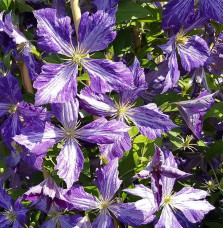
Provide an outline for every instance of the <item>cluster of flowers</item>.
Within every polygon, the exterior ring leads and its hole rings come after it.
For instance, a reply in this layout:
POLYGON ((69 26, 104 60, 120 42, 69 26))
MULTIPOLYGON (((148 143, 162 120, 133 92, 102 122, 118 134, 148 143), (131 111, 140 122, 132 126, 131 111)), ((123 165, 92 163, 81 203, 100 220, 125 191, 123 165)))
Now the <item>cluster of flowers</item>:
MULTIPOLYGON (((214 28, 210 21, 219 25, 223 22, 223 2, 219 0, 169 0, 167 4, 153 3, 154 10, 163 9, 162 29, 169 35, 168 42, 157 47, 162 52, 155 70, 142 69, 136 56, 129 62, 125 59, 111 60, 107 58, 97 58, 97 53, 106 49, 116 38, 115 24, 118 0, 94 0, 89 4, 85 3, 76 35, 71 24, 71 19, 66 12, 65 1, 55 0, 48 6, 41 1, 27 1, 27 5, 37 8, 27 16, 33 18, 31 28, 36 30, 33 39, 37 39, 38 46, 34 46, 33 42, 25 36, 13 22, 11 12, 0 12, 0 45, 5 56, 13 56, 10 72, 1 61, 0 90, 1 149, 6 150, 5 144, 11 153, 4 157, 0 154, 0 161, 6 164, 0 175, 0 227, 29 227, 61 228, 117 228, 119 223, 135 227, 150 224, 157 228, 183 227, 194 227, 202 221, 205 215, 216 208, 205 199, 211 192, 192 187, 194 168, 199 172, 204 169, 204 160, 192 145, 191 141, 203 143, 205 147, 212 143, 202 130, 203 126, 203 117, 222 96, 220 90, 211 90, 207 81, 206 74, 222 75, 222 33, 216 37, 214 28), (140 170, 136 169, 127 188, 119 178, 119 162, 126 152, 131 153, 133 141, 137 134, 150 140, 155 151, 152 158, 143 162, 140 170), (185 75, 190 79, 188 84, 191 88, 190 100, 175 101, 162 110, 152 101, 158 95, 171 92, 181 93, 180 82, 185 75), (168 133, 181 128, 184 133, 190 132, 195 136, 188 136, 182 142, 182 148, 188 152, 185 156, 192 155, 189 160, 174 156, 168 143, 168 133), (86 148, 90 151, 93 147, 97 152, 98 164, 94 164, 89 186, 96 186, 90 192, 86 183, 82 185, 80 178, 85 166, 92 157, 87 155, 86 148), (33 84, 30 93, 35 89, 35 101, 30 103, 25 99, 27 84, 32 80, 33 84), (45 177, 43 182, 33 186, 32 181, 34 175, 42 170, 45 177), (170 112, 173 118, 163 112, 170 106, 177 106, 177 116, 170 112), (22 188, 22 194, 13 201, 10 195, 22 188), (50 174, 45 164, 46 158, 54 164, 50 174), (179 177, 181 181, 187 180, 186 184, 177 185, 178 192, 173 191, 179 177), (56 56, 57 63, 45 62, 43 56, 49 59, 56 56), (153 142, 160 137, 164 140, 159 147, 153 142), (131 129, 138 129, 133 138, 130 133, 131 129), (45 215, 44 220, 39 223, 40 212, 45 215), (83 75, 89 76, 86 85, 82 79, 83 75), (194 36, 193 31, 202 31, 194 36), (180 117, 184 123, 177 122, 180 117), (18 67, 19 75, 15 73, 18 67), (38 50, 44 51, 41 55, 38 50), (32 218, 33 213, 37 219, 32 218)), ((210 166, 218 182, 212 161, 205 165, 210 166)), ((218 158, 217 170, 221 162, 218 158)), ((215 182, 210 181, 210 185, 215 186, 215 182)), ((218 127, 223 124, 219 120, 218 127)))

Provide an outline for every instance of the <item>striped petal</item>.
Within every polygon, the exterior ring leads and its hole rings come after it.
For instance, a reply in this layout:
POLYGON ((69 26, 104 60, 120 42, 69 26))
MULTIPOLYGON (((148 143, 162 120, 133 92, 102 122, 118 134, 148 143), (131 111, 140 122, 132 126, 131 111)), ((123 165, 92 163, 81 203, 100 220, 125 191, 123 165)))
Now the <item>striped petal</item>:
POLYGON ((38 40, 38 44, 40 48, 48 52, 53 52, 62 54, 68 56, 72 56, 73 51, 71 38, 72 30, 70 23, 71 22, 70 17, 57 17, 57 13, 55 9, 49 8, 44 8, 46 9, 42 9, 35 11, 34 10, 34 15, 37 20, 37 35, 41 38, 38 40))
POLYGON ((59 171, 57 172, 58 176, 66 182, 67 186, 68 189, 72 187, 73 183, 78 180, 81 170, 83 169, 84 159, 82 152, 78 144, 74 140, 68 139, 56 160, 57 160, 57 164, 54 168, 59 171))
POLYGON ((43 66, 42 68, 42 72, 41 73, 34 83, 34 88, 36 88, 37 92, 35 96, 35 101, 36 105, 38 105, 50 103, 64 103, 73 100, 76 95, 77 91, 77 78, 76 80, 78 70, 78 66, 67 63, 63 63, 65 64, 48 64, 43 66))
POLYGON ((173 128, 177 126, 170 120, 168 116, 162 113, 159 108, 157 108, 156 104, 152 103, 147 105, 130 109, 126 113, 128 116, 139 129, 141 133, 142 134, 149 137, 149 139, 154 139, 161 136, 162 133, 167 133, 173 128))
POLYGON ((131 89, 135 88, 133 80, 133 75, 131 71, 121 62, 112 62, 111 60, 105 59, 85 59, 84 63, 83 61, 83 66, 85 67, 89 74, 91 79, 91 83, 90 86, 92 90, 98 93, 103 93, 112 91, 113 90, 120 92, 119 91, 131 90, 131 89))

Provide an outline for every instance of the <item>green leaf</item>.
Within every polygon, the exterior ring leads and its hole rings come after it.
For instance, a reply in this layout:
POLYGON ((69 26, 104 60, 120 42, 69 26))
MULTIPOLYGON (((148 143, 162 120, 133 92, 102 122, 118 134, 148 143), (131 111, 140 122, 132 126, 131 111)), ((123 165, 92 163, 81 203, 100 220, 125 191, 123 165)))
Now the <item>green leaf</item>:
POLYGON ((90 80, 89 74, 87 73, 82 74, 81 76, 77 77, 78 82, 79 81, 86 80, 90 80))
POLYGON ((129 136, 132 138, 138 134, 139 132, 138 128, 135 126, 133 126, 129 131, 129 136))
POLYGON ((0 0, 0 11, 6 10, 7 9, 5 4, 4 1, 5 0, 0 0))
POLYGON ((4 3, 6 7, 6 10, 8 10, 12 1, 13 0, 3 0, 4 3))
POLYGON ((215 222, 206 222, 205 225, 206 225, 210 228, 222 228, 222 224, 215 222))
POLYGON ((118 6, 118 10, 116 14, 116 22, 118 23, 122 22, 126 20, 142 18, 147 17, 150 13, 150 11, 145 8, 144 9, 141 5, 131 1, 123 1, 125 2, 120 2, 118 6))
POLYGON ((134 48, 133 43, 132 32, 129 30, 130 29, 120 30, 114 42, 113 43, 114 48, 114 52, 116 56, 121 57, 125 54, 130 51, 130 52, 134 53, 134 48))
POLYGON ((29 12, 33 12, 34 10, 32 7, 24 3, 26 2, 23 0, 16 0, 15 3, 17 10, 18 8, 19 13, 29 12))
POLYGON ((4 64, 9 71, 11 67, 11 65, 10 67, 11 55, 12 49, 9 53, 8 51, 8 54, 3 57, 3 60, 4 64))
POLYGON ((223 118, 223 101, 222 101, 218 103, 215 103, 209 111, 205 114, 203 118, 204 118, 204 120, 210 117, 212 117, 222 120, 223 118))

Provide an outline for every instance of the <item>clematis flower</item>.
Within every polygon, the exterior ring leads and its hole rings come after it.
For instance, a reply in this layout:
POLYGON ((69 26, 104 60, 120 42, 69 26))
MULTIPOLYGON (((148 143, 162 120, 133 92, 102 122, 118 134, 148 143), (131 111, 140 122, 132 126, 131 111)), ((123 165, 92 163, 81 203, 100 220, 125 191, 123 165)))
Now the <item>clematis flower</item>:
POLYGON ((21 129, 25 126, 39 125, 43 124, 46 119, 48 114, 46 109, 41 107, 36 107, 31 104, 29 106, 26 102, 22 101, 22 95, 20 90, 18 86, 18 80, 9 73, 8 72, 8 76, 0 77, 0 117, 6 116, 8 117, 1 126, 1 134, 7 146, 13 150, 14 149, 11 144, 15 135, 20 133, 21 129))
POLYGON ((23 194, 23 199, 28 200, 33 202, 36 207, 42 210, 46 210, 46 211, 50 210, 51 206, 55 204, 64 209, 68 208, 69 204, 69 203, 64 196, 63 191, 64 190, 59 187, 58 187, 54 180, 50 177, 41 182, 39 185, 30 188, 28 191, 23 194))
MULTIPOLYGON (((118 103, 114 102, 110 97, 105 94, 99 94, 92 91, 89 87, 85 87, 81 92, 79 96, 80 100, 81 107, 88 111, 90 113, 97 116, 110 116, 117 119, 128 123, 130 119, 139 129, 140 133, 144 135, 149 137, 150 139, 154 139, 161 136, 161 134, 168 131, 176 126, 171 120, 169 120, 168 116, 162 113, 158 107, 153 103, 146 105, 138 107, 134 107, 134 102, 147 87, 147 83, 145 81, 145 76, 143 71, 144 70, 140 68, 140 64, 136 58, 134 62, 130 69, 134 76, 134 83, 137 88, 133 90, 126 90, 120 93, 120 102, 118 103)), ((125 140, 127 143, 129 139, 128 134, 119 139, 121 141, 125 140)), ((119 149, 116 151, 122 151, 119 145, 119 149)))
MULTIPOLYGON (((4 11, 0 13, 0 31, 4 32, 11 39, 14 44, 14 49, 17 49, 17 53, 13 52, 14 55, 16 59, 22 59, 25 63, 28 69, 31 80, 34 81, 37 77, 38 68, 39 63, 35 60, 33 53, 33 50, 35 50, 35 48, 25 36, 13 25, 12 20, 11 13, 7 14, 3 21, 3 17, 4 11)), ((9 43, 8 39, 6 42, 9 43)))
MULTIPOLYGON (((192 187, 186 187, 182 188, 179 192, 173 194, 173 187, 176 179, 163 176, 162 177, 163 193, 162 197, 161 208, 163 207, 161 215, 158 222, 156 223, 155 228, 159 228, 163 227, 168 228, 173 227, 177 227, 181 228, 186 227, 192 227, 196 223, 201 222, 205 215, 210 211, 215 208, 207 201, 205 199, 208 194, 208 192, 199 189, 195 189, 192 187)), ((168 160, 169 166, 177 168, 177 164, 171 155, 168 160)))
MULTIPOLYGON (((189 72, 192 70, 198 69, 198 68, 209 64, 210 62, 210 51, 208 46, 205 40, 204 40, 200 37, 196 35, 192 36, 193 37, 186 36, 186 32, 190 30, 184 30, 186 31, 181 30, 181 31, 171 37, 167 44, 163 45, 160 45, 160 47, 167 56, 171 56, 177 53, 177 51, 180 57, 181 63, 181 64, 184 69, 189 72)), ((172 61, 176 62, 178 58, 176 58, 172 61)))
POLYGON ((47 198, 44 198, 38 206, 38 209, 43 212, 47 214, 47 221, 46 221, 40 226, 43 228, 55 228, 59 226, 59 227, 64 228, 72 228, 79 224, 83 218, 82 216, 78 214, 70 215, 69 214, 68 210, 61 207, 54 202, 51 202, 51 205, 49 209, 48 208, 48 202, 47 198))
POLYGON ((4 189, 0 185, 0 208, 4 209, 4 210, 0 215, 0 221, 1 227, 8 228, 12 226, 14 228, 22 228, 25 223, 26 225, 26 212, 29 211, 25 208, 23 206, 20 199, 17 200, 13 203, 12 199, 4 189))
POLYGON ((119 137, 130 129, 127 125, 117 120, 108 121, 104 118, 99 119, 78 129, 78 118, 79 104, 77 98, 74 101, 62 104, 56 104, 52 105, 52 113, 55 115, 62 125, 60 128, 55 126, 48 122, 46 124, 44 128, 36 128, 35 130, 28 128, 24 128, 21 134, 14 137, 15 141, 26 147, 33 153, 38 154, 44 152, 44 153, 52 146, 58 142, 64 140, 64 145, 57 159, 57 164, 54 169, 58 169, 58 175, 66 181, 68 189, 70 188, 74 182, 78 180, 79 175, 83 167, 84 157, 78 144, 78 140, 86 141, 91 143, 108 144, 114 143, 119 137))
POLYGON ((94 210, 99 211, 99 214, 92 224, 92 227, 95 228, 101 227, 102 228, 114 228, 113 220, 111 216, 111 212, 120 222, 133 226, 139 226, 147 222, 151 222, 154 218, 153 214, 155 210, 152 203, 151 205, 148 201, 139 201, 132 203, 117 203, 114 197, 120 186, 122 182, 118 177, 118 160, 117 158, 109 162, 109 164, 101 168, 97 172, 97 185, 100 193, 100 197, 98 199, 88 193, 85 192, 83 186, 74 186, 67 192, 65 196, 73 205, 75 209, 84 211, 87 210, 94 210))
MULTIPOLYGON (((146 75, 146 80, 148 84, 149 89, 150 89, 155 92, 155 95, 160 93, 164 93, 173 88, 173 87, 178 81, 180 77, 180 72, 178 68, 177 57, 175 52, 172 52, 168 59, 162 62, 157 66, 158 70, 153 70, 149 71, 146 75)), ((151 95, 151 92, 146 92, 147 94, 150 93, 151 95)), ((145 93, 144 96, 146 95, 145 93)))
POLYGON ((49 211, 43 211, 48 214, 49 220, 48 220, 41 225, 42 228, 55 228, 59 226, 59 227, 64 228, 74 228, 82 218, 82 216, 76 214, 71 216, 64 214, 64 212, 60 210, 60 207, 53 203, 49 211))
POLYGON ((89 54, 93 52, 105 49, 114 39, 116 34, 113 30, 115 23, 115 17, 111 16, 107 13, 102 11, 98 11, 90 16, 88 12, 84 13, 81 18, 78 31, 78 39, 77 44, 74 45, 71 38, 72 30, 69 17, 58 17, 55 9, 46 8, 34 12, 34 16, 36 17, 38 23, 37 27, 38 27, 37 33, 40 38, 38 42, 39 47, 46 51, 61 54, 67 57, 66 63, 58 64, 47 64, 42 67, 42 72, 34 83, 34 87, 37 89, 36 98, 36 104, 57 103, 62 103, 70 101, 76 96, 77 90, 77 83, 78 67, 82 67, 86 69, 91 79, 91 89, 99 93, 105 93, 113 90, 120 91, 133 88, 133 79, 131 71, 121 62, 116 63, 106 59, 95 59, 89 58, 89 54))
POLYGON ((208 92, 203 92, 203 93, 199 95, 196 99, 192 100, 177 102, 178 108, 182 116, 190 129, 198 139, 199 138, 201 137, 202 125, 203 127, 202 119, 205 114, 213 105, 215 101, 214 98, 218 92, 211 94, 208 92))
MULTIPOLYGON (((172 167, 168 165, 167 157, 167 152, 164 153, 159 147, 155 145, 155 153, 151 162, 149 162, 145 169, 141 171, 136 175, 133 177, 137 178, 146 179, 150 177, 151 177, 151 186, 152 190, 157 202, 158 206, 160 205, 162 198, 162 193, 163 191, 161 181, 162 176, 165 176, 171 178, 182 178, 186 177, 190 175, 180 170, 176 167, 172 167)), ((170 151, 168 155, 169 157, 168 159, 174 159, 173 155, 170 151)))
POLYGON ((214 0, 216 1, 210 0, 170 0, 164 7, 163 15, 162 28, 165 29, 177 27, 180 27, 187 24, 187 23, 190 19, 191 16, 195 15, 195 9, 199 9, 197 10, 200 11, 202 15, 208 19, 212 19, 220 23, 223 23, 223 2, 220 0, 214 0))

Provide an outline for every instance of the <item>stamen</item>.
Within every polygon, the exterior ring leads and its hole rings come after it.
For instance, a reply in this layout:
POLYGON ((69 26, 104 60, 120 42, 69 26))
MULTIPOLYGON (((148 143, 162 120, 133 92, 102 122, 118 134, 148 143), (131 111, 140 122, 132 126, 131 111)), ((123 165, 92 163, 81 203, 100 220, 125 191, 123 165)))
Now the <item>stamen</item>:
POLYGON ((17 216, 16 215, 13 211, 12 207, 9 211, 7 211, 3 212, 3 214, 10 223, 11 224, 16 221, 17 216))
POLYGON ((17 110, 17 105, 13 105, 15 104, 11 105, 10 106, 8 110, 8 111, 10 114, 14 114, 17 110))

